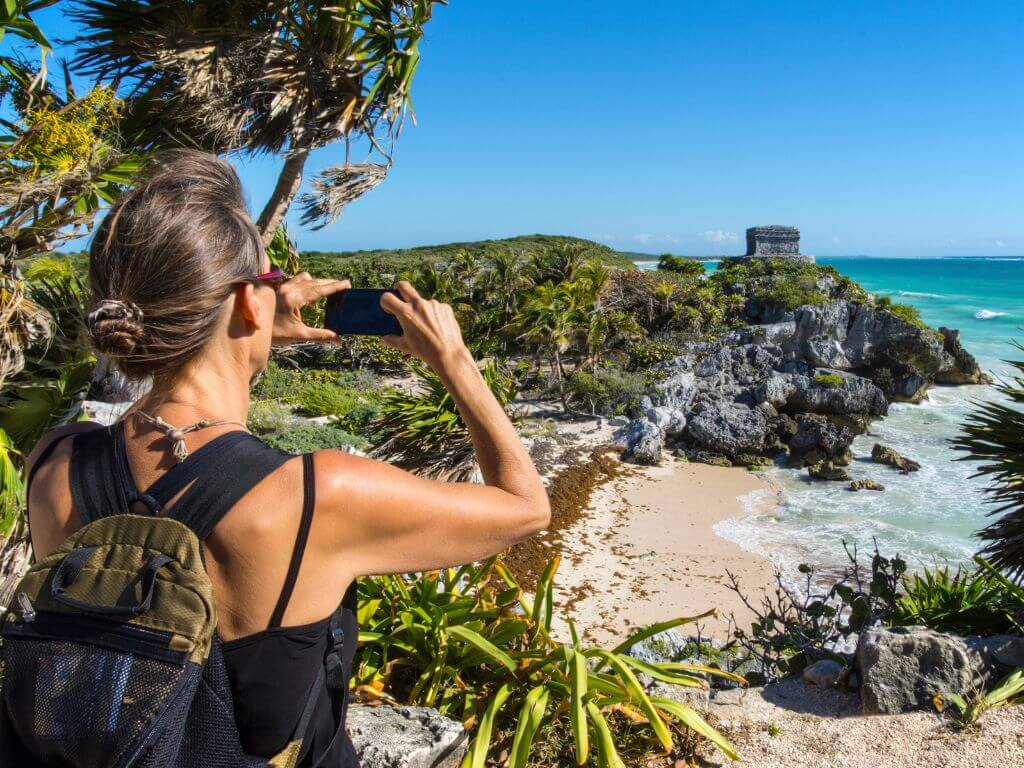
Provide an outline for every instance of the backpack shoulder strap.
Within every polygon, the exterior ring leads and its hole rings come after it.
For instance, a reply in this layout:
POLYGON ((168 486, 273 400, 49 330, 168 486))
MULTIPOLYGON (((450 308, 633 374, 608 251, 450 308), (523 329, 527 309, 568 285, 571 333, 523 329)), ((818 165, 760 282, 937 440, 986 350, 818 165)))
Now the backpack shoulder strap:
POLYGON ((107 427, 78 434, 73 437, 70 464, 70 486, 73 506, 82 519, 84 525, 108 515, 128 512, 128 503, 123 484, 119 481, 120 473, 114 451, 114 427, 107 427))

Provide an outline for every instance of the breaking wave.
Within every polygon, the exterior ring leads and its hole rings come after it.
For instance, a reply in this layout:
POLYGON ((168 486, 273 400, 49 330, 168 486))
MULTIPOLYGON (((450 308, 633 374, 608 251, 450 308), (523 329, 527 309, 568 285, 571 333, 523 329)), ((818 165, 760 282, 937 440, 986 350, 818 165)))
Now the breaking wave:
POLYGON ((973 315, 975 319, 983 320, 992 319, 997 317, 1006 316, 1007 312, 988 310, 990 309, 981 309, 973 315))

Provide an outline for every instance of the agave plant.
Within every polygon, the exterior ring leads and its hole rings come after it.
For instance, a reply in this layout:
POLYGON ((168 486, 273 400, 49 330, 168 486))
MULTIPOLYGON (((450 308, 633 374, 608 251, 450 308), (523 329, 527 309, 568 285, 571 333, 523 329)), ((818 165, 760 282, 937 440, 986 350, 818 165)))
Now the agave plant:
MULTIPOLYGON (((418 379, 417 389, 411 392, 395 389, 383 394, 380 414, 373 427, 387 438, 373 453, 408 468, 420 470, 430 475, 450 479, 469 479, 476 471, 472 445, 468 431, 451 395, 437 375, 421 364, 412 364, 410 367, 418 379)), ((484 380, 501 405, 506 407, 516 394, 516 380, 495 360, 488 360, 482 371, 484 380)))
MULTIPOLYGON (((989 477, 992 482, 988 490, 991 502, 997 507, 989 514, 1000 517, 977 535, 987 543, 979 553, 1012 578, 1024 578, 1024 361, 1007 361, 1019 373, 995 385, 1008 402, 996 401, 978 403, 962 428, 962 435, 955 439, 955 447, 967 453, 964 459, 980 461, 977 474, 989 477)), ((1017 349, 1024 351, 1020 344, 1014 344, 1017 349)))
POLYGON ((583 645, 570 619, 566 623, 573 642, 560 642, 551 635, 556 608, 552 590, 559 559, 550 561, 531 598, 523 592, 513 575, 496 557, 483 563, 429 573, 417 579, 395 575, 360 581, 360 652, 355 674, 356 694, 375 699, 434 707, 465 724, 473 734, 462 768, 483 768, 505 754, 509 768, 524 768, 538 749, 539 736, 561 726, 572 733, 571 744, 566 745, 575 763, 624 768, 620 750, 627 731, 633 738, 640 723, 647 753, 671 753, 677 736, 688 729, 712 741, 729 759, 739 758, 730 743, 687 704, 648 694, 637 675, 683 687, 708 688, 707 676, 717 676, 744 683, 743 678, 713 667, 682 663, 647 664, 626 654, 631 646, 659 632, 697 620, 715 612, 671 620, 642 629, 612 649, 583 645))
POLYGON ((945 692, 937 694, 933 697, 933 704, 940 713, 948 712, 951 704, 957 714, 957 724, 964 728, 970 728, 988 711, 997 708, 1024 703, 1024 667, 1014 671, 999 681, 990 691, 967 697, 955 693, 945 692))
POLYGON ((964 634, 994 635, 1014 630, 1024 633, 1024 602, 1018 603, 1006 589, 1002 580, 983 569, 973 572, 958 567, 954 570, 947 566, 938 566, 904 578, 902 584, 903 590, 896 601, 891 622, 903 625, 923 625, 936 630, 964 634))

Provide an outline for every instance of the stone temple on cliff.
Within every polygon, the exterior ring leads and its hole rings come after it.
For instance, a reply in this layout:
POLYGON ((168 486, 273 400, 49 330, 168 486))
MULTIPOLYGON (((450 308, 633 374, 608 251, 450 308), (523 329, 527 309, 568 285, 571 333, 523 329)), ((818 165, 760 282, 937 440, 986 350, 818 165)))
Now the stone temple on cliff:
POLYGON ((805 254, 801 254, 799 245, 800 233, 798 228, 789 226, 770 225, 753 227, 746 229, 746 250, 745 259, 760 258, 785 258, 802 261, 813 262, 815 257, 805 254))

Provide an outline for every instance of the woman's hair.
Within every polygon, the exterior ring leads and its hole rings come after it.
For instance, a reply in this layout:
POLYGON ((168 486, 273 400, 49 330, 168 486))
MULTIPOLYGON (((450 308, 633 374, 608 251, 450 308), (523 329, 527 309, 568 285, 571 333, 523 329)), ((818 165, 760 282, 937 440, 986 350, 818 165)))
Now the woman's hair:
POLYGON ((121 198, 100 224, 91 243, 89 276, 94 304, 85 319, 92 345, 132 380, 151 376, 156 383, 179 371, 200 352, 218 325, 223 306, 233 284, 249 279, 261 271, 262 249, 260 236, 245 206, 240 180, 230 164, 212 155, 186 149, 161 153, 142 173, 134 187, 121 198))

